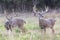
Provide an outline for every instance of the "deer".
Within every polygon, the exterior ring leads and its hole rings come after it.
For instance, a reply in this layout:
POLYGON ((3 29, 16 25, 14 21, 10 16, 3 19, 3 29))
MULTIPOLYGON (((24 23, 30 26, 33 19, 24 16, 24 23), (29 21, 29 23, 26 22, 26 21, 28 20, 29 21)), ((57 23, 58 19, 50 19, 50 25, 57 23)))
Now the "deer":
POLYGON ((7 22, 6 20, 4 27, 5 25, 6 30, 8 30, 13 31, 11 30, 15 27, 17 27, 23 31, 21 32, 25 32, 24 24, 26 24, 26 21, 22 19, 18 18, 14 18, 12 17, 8 18, 6 15, 7 22))
POLYGON ((41 29, 41 34, 44 30, 44 33, 46 33, 46 29, 49 28, 51 29, 53 34, 55 33, 54 26, 56 21, 55 18, 51 18, 45 19, 43 15, 44 13, 45 15, 48 11, 48 8, 45 9, 47 10, 40 12, 35 13, 39 15, 39 26, 41 29))

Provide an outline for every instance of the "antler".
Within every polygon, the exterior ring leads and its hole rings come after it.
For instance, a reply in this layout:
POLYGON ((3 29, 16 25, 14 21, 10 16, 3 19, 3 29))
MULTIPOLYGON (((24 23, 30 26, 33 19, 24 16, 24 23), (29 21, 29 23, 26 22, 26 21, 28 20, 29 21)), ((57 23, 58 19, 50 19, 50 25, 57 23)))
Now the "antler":
POLYGON ((49 9, 48 7, 45 7, 45 11, 41 10, 43 11, 38 11, 38 15, 42 17, 44 17, 43 14, 47 13, 49 9))
POLYGON ((42 11, 42 14, 44 14, 48 12, 49 10, 49 8, 47 7, 45 7, 45 11, 42 11))
POLYGON ((6 19, 8 20, 12 19, 12 16, 5 11, 7 10, 4 11, 6 19))
POLYGON ((11 20, 12 18, 12 16, 8 15, 6 15, 7 20, 11 20))

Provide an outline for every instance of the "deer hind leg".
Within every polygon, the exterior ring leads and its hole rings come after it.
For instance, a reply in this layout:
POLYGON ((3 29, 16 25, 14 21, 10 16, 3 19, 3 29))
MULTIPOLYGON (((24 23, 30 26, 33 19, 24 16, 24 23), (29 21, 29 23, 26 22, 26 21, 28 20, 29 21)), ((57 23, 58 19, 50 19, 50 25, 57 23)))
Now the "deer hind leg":
POLYGON ((25 28, 23 26, 19 25, 18 28, 20 28, 22 32, 25 32, 25 28))
POLYGON ((21 27, 22 32, 25 32, 25 28, 23 27, 21 27))
POLYGON ((4 27, 7 29, 5 30, 9 30, 9 26, 4 27))

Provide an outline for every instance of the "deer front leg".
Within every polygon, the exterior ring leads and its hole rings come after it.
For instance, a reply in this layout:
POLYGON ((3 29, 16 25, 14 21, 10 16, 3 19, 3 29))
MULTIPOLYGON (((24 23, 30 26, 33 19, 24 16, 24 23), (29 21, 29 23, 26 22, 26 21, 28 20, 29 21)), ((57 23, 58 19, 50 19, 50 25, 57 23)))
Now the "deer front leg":
POLYGON ((46 34, 46 30, 45 26, 41 26, 41 33, 45 32, 43 33, 46 34))
POLYGON ((41 40, 46 40, 45 39, 46 29, 45 26, 41 26, 41 40), (43 39, 43 38, 44 38, 44 39, 43 39))
POLYGON ((46 28, 44 28, 44 34, 46 34, 46 28))
POLYGON ((51 28, 53 35, 55 32, 54 28, 52 26, 51 28))
POLYGON ((12 27, 13 26, 9 25, 9 28, 12 32, 12 27))

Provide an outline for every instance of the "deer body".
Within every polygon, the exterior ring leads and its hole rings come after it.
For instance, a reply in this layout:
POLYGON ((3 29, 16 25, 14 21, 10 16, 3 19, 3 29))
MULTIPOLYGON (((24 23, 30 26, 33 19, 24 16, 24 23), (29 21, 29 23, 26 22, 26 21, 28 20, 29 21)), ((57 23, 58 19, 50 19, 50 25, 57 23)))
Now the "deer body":
POLYGON ((11 19, 5 22, 5 26, 8 31, 10 28, 11 32, 13 27, 17 27, 18 25, 18 28, 23 29, 21 30, 25 31, 23 25, 24 27, 24 23, 26 23, 24 20, 16 18, 17 19, 11 19))
POLYGON ((40 26, 42 30, 43 28, 45 33, 46 32, 46 28, 51 28, 51 29, 54 34, 54 30, 53 27, 55 23, 56 20, 52 18, 46 19, 45 19, 43 15, 39 13, 39 26, 40 26))
POLYGON ((53 33, 54 33, 54 29, 53 26, 54 26, 56 21, 55 18, 51 18, 47 19, 44 18, 43 14, 47 13, 49 11, 47 7, 45 11, 41 11, 40 13, 40 11, 36 11, 36 14, 40 15, 39 16, 39 26, 41 29, 41 33, 43 31, 46 32, 46 28, 51 28, 52 32, 53 33), (43 29, 44 30, 42 30, 42 29, 43 29))
POLYGON ((39 19, 39 25, 40 25, 42 29, 46 28, 50 28, 48 27, 52 28, 54 25, 56 20, 54 19, 47 19, 41 18, 43 19, 39 19), (45 27, 42 27, 43 26, 45 27))

